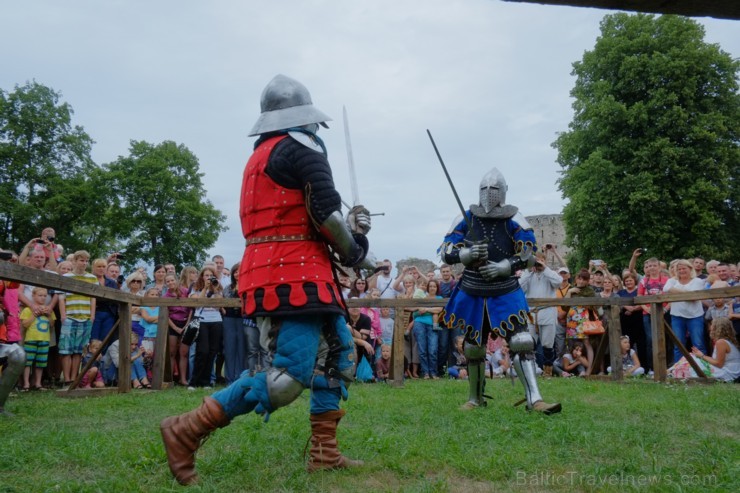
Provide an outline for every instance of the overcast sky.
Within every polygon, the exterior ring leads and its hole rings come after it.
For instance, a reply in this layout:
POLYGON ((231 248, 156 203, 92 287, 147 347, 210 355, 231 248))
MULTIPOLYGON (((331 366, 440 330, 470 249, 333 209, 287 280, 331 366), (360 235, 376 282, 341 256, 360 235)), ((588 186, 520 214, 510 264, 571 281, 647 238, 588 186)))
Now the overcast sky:
MULTIPOLYGON (((2 1, 0 87, 7 91, 31 79, 55 89, 75 110, 74 122, 94 138, 93 159, 101 165, 128 153, 130 139, 157 144, 167 139, 185 145, 198 157, 209 199, 227 216, 227 230, 209 254, 224 254, 227 265, 240 260, 243 249, 238 213, 241 176, 255 139, 246 136, 259 115, 259 97, 266 83, 279 72, 299 80, 309 88, 315 105, 335 120, 319 134, 326 142, 337 188, 347 202, 351 201, 341 107, 347 106, 361 201, 372 211, 386 214, 375 218, 369 240, 376 257, 396 260, 412 256, 435 260, 435 250, 459 211, 425 132, 430 128, 465 205, 476 202, 479 178, 496 165, 510 184, 507 200, 527 215, 561 213, 564 203, 556 183, 559 167, 551 144, 571 119, 572 64, 594 45, 605 10, 506 3, 498 0, 380 0, 360 2, 317 0, 261 2, 230 1, 68 1, 2 1)), ((701 18, 708 42, 717 43, 735 58, 740 57, 740 26, 734 21, 701 18)))

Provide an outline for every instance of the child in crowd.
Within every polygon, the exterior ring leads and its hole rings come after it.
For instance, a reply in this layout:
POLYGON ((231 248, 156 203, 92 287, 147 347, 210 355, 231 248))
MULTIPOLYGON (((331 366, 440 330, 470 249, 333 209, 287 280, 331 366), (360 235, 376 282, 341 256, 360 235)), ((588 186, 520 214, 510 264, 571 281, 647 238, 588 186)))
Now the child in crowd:
POLYGON ((143 346, 139 346, 139 336, 135 333, 131 333, 131 369, 132 387, 136 389, 147 388, 151 388, 146 372, 144 368, 143 360, 147 353, 143 346))
MULTIPOLYGON (((629 336, 620 336, 620 345, 623 371, 625 376, 639 376, 644 375, 645 371, 641 366, 639 359, 635 350, 631 348, 629 336)), ((611 374, 611 365, 606 371, 611 374)))
MULTIPOLYGON (((159 307, 154 307, 142 306, 140 310, 141 319, 140 324, 144 329, 144 334, 141 346, 145 349, 145 356, 143 362, 145 369, 150 376, 153 363, 154 351, 154 347, 157 335, 157 326, 159 314, 159 307)), ((155 287, 151 287, 146 290, 145 297, 152 298, 158 298, 161 293, 159 288, 155 287)))
MULTIPOLYGON (((724 317, 729 317, 730 313, 730 300, 722 298, 712 299, 712 303, 705 312, 705 320, 709 322, 717 318, 724 317)), ((729 287, 729 284, 723 281, 716 281, 711 286, 712 289, 729 287)))
MULTIPOLYGON (((515 371, 511 367, 511 362, 508 344, 504 340, 499 348, 487 356, 488 364, 488 368, 487 372, 489 377, 492 378, 495 376, 502 377, 509 375, 509 373, 515 371)), ((539 372, 541 372, 538 367, 539 372)))
MULTIPOLYGON (((361 307, 360 312, 370 318, 371 324, 370 342, 376 354, 376 360, 380 355, 380 350, 384 341, 382 339, 382 331, 380 323, 380 313, 377 308, 369 307, 361 307)), ((367 297, 374 299, 380 299, 380 291, 377 289, 372 289, 367 293, 367 297)))
MULTIPOLYGON (((47 365, 50 342, 50 333, 54 318, 53 311, 49 310, 47 313, 41 312, 36 316, 30 307, 25 307, 20 314, 21 325, 23 329, 24 348, 26 353, 26 362, 23 377, 23 391, 34 390, 46 390, 41 383, 43 372, 47 365), (30 385, 30 376, 32 368, 34 369, 34 383, 32 388, 30 385)), ((32 291, 32 299, 35 306, 45 307, 48 292, 46 288, 34 287, 32 291)))
POLYGON ((390 363, 391 357, 391 345, 387 344, 382 344, 380 354, 381 352, 381 357, 377 359, 375 363, 376 369, 376 379, 384 381, 389 378, 390 363))
MULTIPOLYGON (((62 325, 58 347, 64 375, 65 385, 69 385, 75 377, 79 369, 83 348, 90 340, 92 325, 95 315, 95 299, 82 295, 68 293, 60 295, 60 302, 59 306, 62 325)), ((90 257, 89 253, 85 251, 78 251, 73 254, 73 270, 63 277, 98 285, 97 276, 86 272, 90 257)))
POLYGON ((379 320, 381 329, 381 338, 384 344, 392 344, 393 340, 394 326, 394 320, 391 316, 391 309, 388 307, 384 307, 380 309, 380 316, 379 320))
POLYGON ((588 366, 588 360, 584 354, 585 347, 584 343, 580 341, 575 341, 570 352, 564 354, 560 362, 555 363, 560 366, 561 373, 563 377, 568 377, 574 375, 582 377, 586 375, 586 369, 588 366))
POLYGON ((468 375, 467 370, 467 359, 464 353, 464 336, 457 336, 455 339, 455 346, 452 353, 455 363, 448 368, 448 373, 451 378, 458 379, 467 379, 468 375))
MULTIPOLYGON (((712 357, 694 346, 691 356, 701 369, 705 376, 728 382, 738 381, 740 377, 740 352, 731 321, 726 317, 718 317, 712 321, 710 328, 710 336, 714 346, 712 357)), ((686 358, 682 357, 678 362, 668 369, 668 376, 674 378, 697 378, 697 374, 686 358)))
POLYGON ((101 367, 102 356, 100 352, 102 348, 102 341, 93 338, 87 346, 86 351, 82 359, 82 367, 84 368, 90 360, 92 360, 96 352, 98 353, 93 363, 85 373, 80 381, 79 388, 101 388, 105 386, 104 382, 101 367))
POLYGON ((104 354, 102 362, 103 377, 105 385, 113 386, 117 384, 118 370, 119 358, 120 340, 116 340, 108 347, 104 354))

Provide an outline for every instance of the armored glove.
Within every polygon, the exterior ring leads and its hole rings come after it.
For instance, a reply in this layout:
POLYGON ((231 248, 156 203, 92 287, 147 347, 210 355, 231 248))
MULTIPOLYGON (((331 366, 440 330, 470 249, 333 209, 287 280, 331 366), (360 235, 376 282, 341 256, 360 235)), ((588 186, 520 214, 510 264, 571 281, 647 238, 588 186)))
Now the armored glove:
POLYGON ((459 252, 460 261, 467 267, 472 266, 477 263, 481 263, 487 261, 488 255, 488 245, 484 242, 477 242, 468 247, 461 248, 459 252))
POLYGON ((478 269, 484 279, 491 281, 499 277, 509 277, 511 274, 511 263, 507 258, 498 262, 489 261, 483 266, 478 269))
POLYGON ((349 212, 347 218, 347 222, 351 231, 354 233, 359 233, 364 235, 368 234, 371 228, 371 219, 369 210, 363 206, 359 205, 352 208, 349 212))

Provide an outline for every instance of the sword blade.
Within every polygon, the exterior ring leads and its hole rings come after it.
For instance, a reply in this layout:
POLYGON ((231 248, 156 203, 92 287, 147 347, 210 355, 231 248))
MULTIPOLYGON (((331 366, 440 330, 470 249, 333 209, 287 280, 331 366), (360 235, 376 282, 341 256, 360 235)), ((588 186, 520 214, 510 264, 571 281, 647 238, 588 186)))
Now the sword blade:
POLYGON ((475 237, 475 233, 473 229, 470 221, 466 214, 465 208, 464 208, 444 162, 439 151, 430 131, 427 129, 427 133, 432 144, 439 161, 444 172, 453 194, 456 200, 465 222, 471 234, 475 237))
POLYGON ((346 144, 350 182, 353 205, 355 206, 359 205, 358 187, 354 163, 349 127, 346 107, 343 105, 343 115, 345 139, 346 144))

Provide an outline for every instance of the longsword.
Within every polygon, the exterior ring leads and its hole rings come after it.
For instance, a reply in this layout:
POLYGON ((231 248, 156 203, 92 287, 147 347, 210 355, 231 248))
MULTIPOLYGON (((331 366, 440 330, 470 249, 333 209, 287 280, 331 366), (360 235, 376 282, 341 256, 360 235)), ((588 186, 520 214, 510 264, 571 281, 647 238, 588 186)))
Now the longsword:
POLYGON ((444 172, 453 194, 459 207, 463 217, 469 230, 474 237, 477 236, 468 217, 464 208, 454 185, 439 151, 430 131, 427 129, 426 131, 432 144, 436 154, 444 172))
POLYGON ((358 188, 353 156, 348 120, 347 111, 345 106, 343 106, 343 118, 345 138, 347 154, 350 181, 353 206, 359 206, 358 188))

